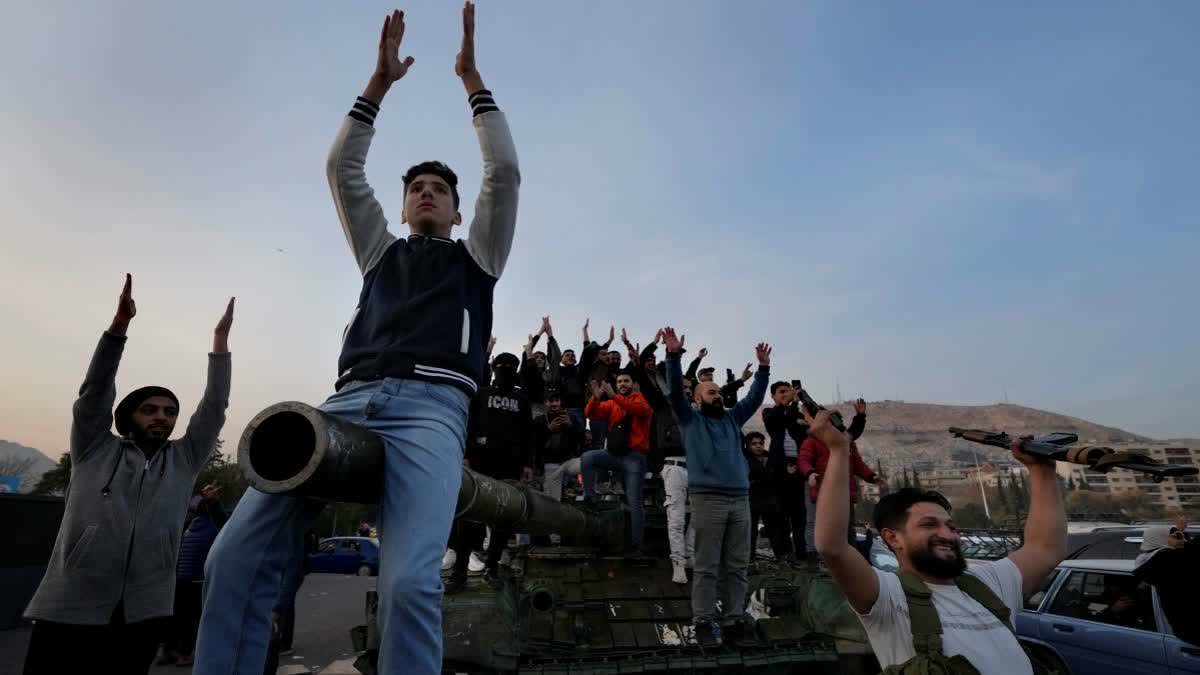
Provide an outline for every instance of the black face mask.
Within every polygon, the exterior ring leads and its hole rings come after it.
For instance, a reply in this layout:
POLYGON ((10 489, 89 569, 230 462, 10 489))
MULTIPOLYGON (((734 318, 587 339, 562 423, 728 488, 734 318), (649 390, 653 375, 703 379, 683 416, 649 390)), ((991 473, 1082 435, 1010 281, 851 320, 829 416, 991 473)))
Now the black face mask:
POLYGON ((968 567, 958 544, 954 545, 955 558, 948 560, 938 557, 932 550, 936 543, 932 539, 926 548, 913 551, 910 555, 910 562, 916 570, 931 577, 944 579, 955 578, 964 573, 968 567))
POLYGON ((496 385, 502 387, 510 387, 514 383, 516 374, 515 370, 510 366, 495 366, 493 369, 494 377, 496 385))
POLYGON ((710 403, 701 403, 700 407, 700 411, 703 415, 716 418, 721 417, 725 414, 725 409, 720 399, 716 399, 710 403))

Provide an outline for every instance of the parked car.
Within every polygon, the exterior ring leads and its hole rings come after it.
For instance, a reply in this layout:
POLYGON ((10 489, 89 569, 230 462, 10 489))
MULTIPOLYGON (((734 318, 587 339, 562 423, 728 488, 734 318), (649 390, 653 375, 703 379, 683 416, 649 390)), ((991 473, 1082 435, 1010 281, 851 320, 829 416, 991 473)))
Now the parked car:
POLYGON ((355 574, 361 576, 374 576, 378 574, 379 560, 378 539, 363 537, 334 537, 322 540, 316 551, 308 555, 309 572, 316 573, 355 574))
MULTIPOLYGON (((1134 560, 1140 552, 1140 547, 1146 524, 1126 526, 1096 528, 1088 532, 1068 533, 1068 559, 1097 559, 1134 560)), ((1190 537, 1200 536, 1200 528, 1188 527, 1186 531, 1190 537)))
POLYGON ((1200 646, 1189 644, 1175 637, 1161 610, 1156 590, 1150 584, 1138 584, 1133 574, 1133 560, 1091 559, 1065 560, 1026 601, 1022 610, 1017 613, 1014 627, 1019 640, 1029 648, 1037 652, 1060 673, 1119 675, 1180 675, 1184 673, 1200 673, 1200 646))

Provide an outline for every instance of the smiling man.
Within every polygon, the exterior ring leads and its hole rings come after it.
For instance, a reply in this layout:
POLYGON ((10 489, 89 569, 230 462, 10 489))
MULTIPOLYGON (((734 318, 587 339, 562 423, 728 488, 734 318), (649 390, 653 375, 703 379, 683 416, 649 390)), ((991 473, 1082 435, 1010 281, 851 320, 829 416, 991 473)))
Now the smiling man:
POLYGON ((815 535, 817 550, 825 559, 835 583, 858 614, 884 672, 973 672, 961 665, 947 665, 964 659, 982 675, 1016 675, 1033 672, 1031 663, 1011 629, 1014 615, 1021 608, 1023 596, 1033 592, 1066 555, 1066 517, 1052 462, 1046 463, 1013 447, 1011 454, 1028 468, 1031 497, 1022 547, 1004 559, 967 567, 948 501, 938 493, 908 487, 884 496, 875 508, 874 524, 900 564, 899 574, 874 569, 846 539, 850 507, 849 493, 851 442, 848 434, 831 426, 829 411, 821 410, 815 418, 801 407, 810 435, 830 449, 824 485, 818 494, 815 535))

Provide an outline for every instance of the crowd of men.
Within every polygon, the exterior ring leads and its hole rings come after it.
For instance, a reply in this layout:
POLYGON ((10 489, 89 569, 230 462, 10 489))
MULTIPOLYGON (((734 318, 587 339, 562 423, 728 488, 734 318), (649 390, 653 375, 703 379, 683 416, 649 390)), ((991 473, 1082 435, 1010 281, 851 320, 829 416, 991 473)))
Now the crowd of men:
MULTIPOLYGON (((384 19, 372 76, 340 125, 326 167, 335 210, 364 280, 358 305, 345 331, 335 390, 320 409, 374 431, 386 446, 379 524, 379 673, 421 675, 442 672, 441 559, 446 544, 466 553, 479 546, 480 530, 461 523, 450 536, 463 461, 496 477, 527 481, 540 469, 547 493, 561 496, 563 482, 582 474, 584 499, 596 498, 600 473, 618 476, 632 517, 630 554, 643 548, 642 488, 648 468, 662 475, 674 577, 686 583, 687 560, 693 560, 693 609, 697 639, 711 646, 727 631, 742 631, 747 568, 758 522, 766 522, 776 555, 797 560, 817 554, 860 617, 882 667, 905 665, 905 672, 1030 673, 1034 668, 1011 631, 1011 614, 1065 555, 1065 517, 1052 465, 1012 449, 1029 470, 1031 495, 1024 547, 1003 560, 966 569, 948 503, 938 494, 907 488, 884 495, 874 513, 875 528, 900 561, 899 575, 871 568, 847 535, 857 478, 882 483, 858 455, 854 440, 865 426, 865 403, 847 429, 799 404, 792 383, 770 381, 770 346, 756 345, 756 366, 718 384, 701 351, 684 370, 685 338, 666 326, 643 349, 622 335, 626 355, 584 335, 580 353, 559 348, 548 318, 520 356, 506 352, 489 359, 493 290, 503 272, 515 233, 520 171, 506 119, 475 65, 473 3, 466 2, 455 72, 464 87, 483 162, 482 181, 467 239, 450 238, 461 221, 456 174, 441 162, 422 162, 404 174, 401 219, 412 232, 406 239, 393 236, 364 169, 383 99, 415 62, 398 54, 405 27, 401 11, 384 19), (763 414, 768 436, 741 433, 769 391, 775 405, 763 414), (786 434, 800 446, 796 463, 783 458, 786 434)), ((73 408, 70 444, 73 469, 65 514, 45 577, 25 614, 35 621, 24 669, 27 675, 90 671, 145 674, 161 634, 156 622, 176 612, 176 562, 194 481, 216 445, 230 395, 232 299, 213 333, 206 389, 182 437, 171 441, 181 403, 168 388, 137 388, 116 405, 116 373, 136 309, 128 276, 111 326, 102 334, 73 408)), ((305 535, 323 505, 302 498, 250 489, 225 523, 193 520, 197 549, 188 553, 189 607, 202 606, 192 669, 199 675, 260 675, 269 661, 273 630, 302 576, 305 535), (202 592, 195 598, 198 568, 203 567, 202 592)), ((1188 566, 1196 553, 1165 536, 1145 567, 1149 578, 1188 566)), ((496 532, 486 553, 488 571, 494 576, 508 533, 496 532)))

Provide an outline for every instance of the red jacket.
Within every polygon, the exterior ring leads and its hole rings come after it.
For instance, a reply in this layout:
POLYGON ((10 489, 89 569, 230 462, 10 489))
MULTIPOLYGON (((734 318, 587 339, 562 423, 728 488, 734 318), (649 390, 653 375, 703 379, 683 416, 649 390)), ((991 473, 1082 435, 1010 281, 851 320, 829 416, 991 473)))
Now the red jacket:
MULTIPOLYGON (((815 503, 820 485, 824 475, 829 459, 830 451, 823 443, 812 436, 808 436, 799 449, 797 457, 797 465, 799 473, 806 478, 811 473, 816 472, 818 476, 817 486, 811 488, 810 493, 815 503)), ((856 500, 858 496, 858 485, 855 476, 873 484, 876 480, 876 474, 860 455, 855 442, 852 441, 850 447, 850 464, 849 493, 852 500, 856 500)))
POLYGON ((628 396, 616 395, 608 400, 601 401, 595 398, 589 398, 585 408, 585 416, 591 419, 605 420, 611 425, 619 422, 627 415, 633 415, 629 432, 629 443, 632 450, 645 454, 650 450, 650 431, 653 409, 640 392, 634 391, 628 396))

